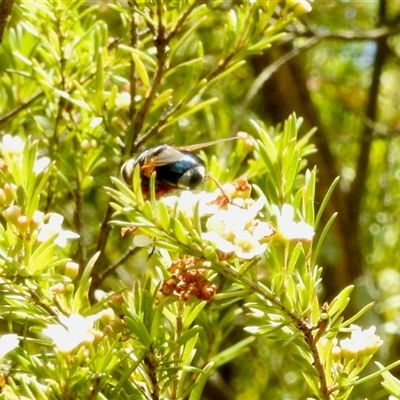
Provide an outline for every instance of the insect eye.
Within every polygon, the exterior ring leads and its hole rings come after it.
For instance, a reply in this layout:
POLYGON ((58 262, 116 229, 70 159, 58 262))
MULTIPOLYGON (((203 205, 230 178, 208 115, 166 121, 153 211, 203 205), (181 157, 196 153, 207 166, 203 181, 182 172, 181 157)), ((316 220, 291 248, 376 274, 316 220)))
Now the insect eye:
POLYGON ((193 189, 199 185, 204 181, 205 175, 205 168, 202 164, 197 166, 193 167, 184 172, 178 180, 178 186, 182 188, 191 189, 193 189))

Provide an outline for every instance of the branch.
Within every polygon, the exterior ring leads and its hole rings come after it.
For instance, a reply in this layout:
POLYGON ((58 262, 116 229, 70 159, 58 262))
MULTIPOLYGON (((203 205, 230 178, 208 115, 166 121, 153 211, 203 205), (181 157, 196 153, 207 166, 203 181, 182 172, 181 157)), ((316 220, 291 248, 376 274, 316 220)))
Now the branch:
POLYGON ((15 0, 2 0, 0 4, 0 44, 2 43, 3 39, 4 32, 8 21, 11 14, 12 8, 14 1, 15 0))
MULTIPOLYGON (((356 175, 348 195, 348 205, 350 213, 354 219, 358 220, 361 208, 361 202, 364 195, 366 185, 372 140, 374 132, 373 128, 370 124, 365 126, 360 147, 360 152, 357 162, 356 175)), ((369 91, 368 101, 365 114, 369 121, 375 123, 377 116, 379 91, 380 85, 380 80, 386 60, 388 54, 386 38, 382 37, 377 41, 377 49, 375 55, 371 84, 369 91)), ((380 1, 380 21, 384 20, 385 1, 380 1)), ((353 235, 357 235, 357 232, 352 232, 353 235)), ((361 273, 361 271, 356 271, 356 273, 361 273)))
POLYGON ((14 109, 10 111, 4 115, 0 117, 0 124, 5 123, 10 119, 17 115, 20 112, 27 108, 33 103, 44 95, 44 91, 41 91, 26 102, 20 105, 14 109))
POLYGON ((157 52, 157 59, 158 61, 156 74, 154 78, 152 86, 142 105, 135 116, 134 120, 132 120, 127 131, 127 138, 125 152, 128 156, 136 151, 135 141, 143 127, 146 116, 153 101, 157 93, 158 88, 164 75, 166 64, 168 40, 167 40, 165 27, 163 24, 163 4, 161 0, 157 0, 157 10, 158 22, 157 33, 154 42, 157 52))
POLYGON ((219 262, 221 263, 215 264, 227 275, 231 276, 231 277, 252 289, 263 298, 269 301, 290 319, 295 327, 300 331, 306 343, 309 348, 314 360, 313 364, 318 374, 320 383, 320 389, 323 396, 322 400, 329 400, 330 389, 327 384, 324 367, 317 347, 317 340, 314 338, 313 331, 317 328, 312 326, 303 318, 294 311, 289 310, 284 306, 279 298, 273 292, 263 285, 258 282, 254 282, 236 271, 227 263, 219 262))
MULTIPOLYGON (((130 84, 130 98, 131 96, 129 111, 129 115, 131 121, 133 119, 136 113, 136 99, 135 101, 136 93, 135 75, 136 69, 136 64, 131 56, 130 67, 130 74, 129 78, 130 84)), ((134 7, 133 3, 130 0, 128 3, 132 10, 132 17, 130 35, 131 33, 130 47, 135 48, 137 44, 137 27, 135 18, 134 7)))
POLYGON ((94 286, 96 287, 102 283, 108 276, 115 272, 116 269, 132 256, 136 254, 137 252, 141 250, 140 246, 139 248, 134 246, 129 249, 124 255, 113 264, 108 267, 108 269, 101 274, 91 276, 95 285, 94 286))
POLYGON ((319 40, 319 38, 315 36, 310 39, 305 45, 300 47, 294 48, 289 52, 285 54, 277 60, 263 70, 257 77, 249 90, 243 103, 243 110, 247 109, 253 99, 263 86, 268 79, 284 64, 301 53, 303 51, 310 48, 316 44, 319 40))
POLYGON ((180 109, 183 105, 183 101, 179 101, 174 107, 164 113, 164 115, 138 139, 135 143, 135 148, 137 149, 139 148, 152 137, 156 135, 160 130, 162 126, 166 123, 169 117, 171 116, 180 109))
POLYGON ((185 21, 191 13, 202 1, 203 0, 195 0, 179 17, 179 18, 174 28, 168 33, 167 38, 166 38, 168 42, 172 39, 181 28, 183 25, 185 21))
POLYGON ((305 37, 316 37, 319 39, 333 39, 353 41, 375 41, 381 39, 386 39, 392 36, 396 35, 400 33, 400 25, 386 25, 365 31, 340 30, 333 32, 325 32, 319 31, 309 27, 303 30, 291 31, 296 37, 300 36, 305 37))
POLYGON ((89 300, 93 302, 94 296, 94 292, 98 287, 102 279, 99 272, 103 261, 105 250, 111 228, 109 221, 113 213, 113 209, 110 203, 108 203, 106 214, 101 225, 98 239, 97 244, 96 252, 100 252, 100 257, 97 258, 92 270, 92 280, 89 291, 89 300))

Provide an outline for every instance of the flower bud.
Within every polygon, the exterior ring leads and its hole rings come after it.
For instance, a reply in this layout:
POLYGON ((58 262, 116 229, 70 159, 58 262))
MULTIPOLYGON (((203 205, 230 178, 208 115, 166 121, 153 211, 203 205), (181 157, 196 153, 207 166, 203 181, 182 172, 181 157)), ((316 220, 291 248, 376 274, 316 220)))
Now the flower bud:
POLYGON ((28 231, 29 223, 28 218, 26 215, 22 215, 18 217, 17 222, 18 229, 21 233, 25 233, 28 231))
POLYGON ((342 355, 342 351, 341 347, 336 345, 337 346, 333 346, 331 351, 333 359, 335 362, 339 362, 340 359, 342 355))
POLYGON ((44 214, 43 212, 36 210, 33 214, 33 215, 30 221, 30 226, 32 230, 34 230, 38 229, 43 222, 44 214))
POLYGON ((73 280, 76 278, 79 272, 79 264, 75 262, 71 261, 68 261, 65 266, 64 273, 64 275, 73 280))
POLYGON ((5 184, 3 188, 4 193, 6 197, 6 200, 7 204, 11 204, 14 199, 15 193, 17 189, 16 185, 12 184, 5 184))
POLYGON ((54 294, 59 295, 64 294, 66 289, 64 284, 60 282, 50 287, 50 289, 54 294))
POLYGON ((83 151, 87 151, 90 147, 90 143, 88 139, 83 139, 81 142, 81 148, 83 151))
MULTIPOLYGON (((95 341, 97 343, 101 341, 104 337, 104 333, 101 331, 97 329, 92 329, 90 333, 93 335, 93 340, 91 341, 95 341)), ((92 342, 89 340, 85 343, 89 344, 92 342)))
POLYGON ((3 211, 3 215, 9 223, 13 224, 14 225, 18 225, 18 220, 22 213, 21 208, 22 207, 14 205, 7 208, 7 209, 3 211))
POLYGON ((311 11, 312 9, 311 5, 307 1, 303 0, 286 0, 286 4, 292 8, 294 13, 298 16, 305 14, 311 11))
POLYGON ((0 188, 0 205, 3 205, 7 203, 7 199, 6 194, 5 194, 3 189, 0 188))
POLYGON ((100 319, 104 325, 112 325, 113 322, 115 317, 115 314, 112 308, 111 309, 110 307, 106 309, 101 311, 100 314, 100 319))
POLYGON ((111 297, 111 299, 112 303, 117 306, 123 304, 124 302, 123 296, 120 294, 116 294, 111 297))
POLYGON ((113 327, 110 325, 106 325, 103 330, 103 333, 107 336, 114 336, 115 334, 113 327))
POLYGON ((254 147, 254 144, 252 140, 250 135, 246 132, 242 131, 238 131, 236 135, 240 140, 242 140, 246 148, 250 149, 254 147))

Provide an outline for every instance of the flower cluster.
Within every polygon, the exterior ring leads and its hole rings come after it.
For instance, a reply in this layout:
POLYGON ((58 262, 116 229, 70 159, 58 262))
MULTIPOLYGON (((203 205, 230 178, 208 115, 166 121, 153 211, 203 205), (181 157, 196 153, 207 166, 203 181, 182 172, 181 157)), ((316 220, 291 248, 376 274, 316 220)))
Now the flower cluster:
POLYGON ((238 257, 244 259, 251 259, 265 252, 267 248, 267 241, 275 232, 271 224, 260 220, 258 216, 265 204, 265 198, 260 197, 256 202, 247 201, 247 208, 243 208, 236 203, 230 203, 224 208, 220 209, 215 213, 209 217, 206 223, 207 232, 203 233, 202 238, 213 243, 219 251, 228 257, 235 254, 238 257))
POLYGON ((60 214, 52 213, 47 216, 42 212, 37 210, 33 213, 32 217, 30 218, 22 213, 22 208, 17 205, 11 205, 3 211, 3 215, 19 235, 29 236, 36 232, 37 232, 37 242, 43 242, 48 240, 52 237, 54 237, 54 242, 60 247, 65 248, 68 239, 74 239, 79 238, 79 235, 71 231, 61 229, 64 218, 60 214))
MULTIPOLYGON (((25 142, 18 136, 12 136, 9 134, 4 134, 2 138, 1 147, 3 154, 5 154, 12 159, 17 162, 21 163, 25 146, 25 142)), ((50 163, 50 158, 46 157, 40 157, 35 161, 33 168, 33 172, 37 175, 44 171, 48 167, 50 163)))
POLYGON ((283 204, 281 208, 275 205, 271 206, 272 212, 276 219, 276 224, 266 221, 262 212, 266 204, 266 197, 260 197, 256 200, 250 198, 251 187, 246 180, 242 179, 232 185, 226 185, 212 193, 205 192, 195 193, 188 191, 182 192, 180 196, 171 196, 165 197, 161 200, 172 208, 178 202, 180 210, 190 217, 194 214, 195 204, 198 204, 200 215, 205 218, 205 230, 202 234, 202 238, 214 246, 222 258, 227 259, 234 256, 245 260, 249 260, 264 253, 271 238, 276 235, 286 240, 298 240, 311 241, 314 235, 314 230, 312 226, 303 221, 295 222, 294 209, 290 204, 283 204))
MULTIPOLYGON (((314 235, 314 230, 312 226, 303 221, 295 222, 295 210, 290 204, 284 204, 280 207, 271 205, 272 217, 276 222, 275 224, 265 219, 263 211, 266 205, 266 198, 262 196, 255 200, 250 197, 251 185, 243 178, 232 184, 227 184, 213 192, 204 192, 195 193, 191 191, 184 191, 179 194, 162 197, 161 201, 173 211, 178 204, 178 209, 189 218, 193 218, 195 208, 201 217, 204 228, 201 236, 204 241, 210 243, 217 251, 221 259, 228 259, 232 257, 237 257, 244 260, 249 260, 264 253, 267 249, 268 243, 275 236, 287 241, 298 240, 311 241, 314 235)), ((129 227, 122 230, 123 235, 128 232, 134 235, 134 244, 139 247, 154 245, 155 240, 143 234, 140 228, 129 227)))
POLYGON ((357 375, 365 366, 369 361, 372 355, 376 353, 383 342, 379 336, 375 334, 376 328, 373 326, 366 330, 362 330, 359 326, 352 324, 350 327, 351 333, 350 337, 339 340, 334 339, 334 345, 332 348, 332 355, 337 376, 343 373, 357 375))
POLYGON ((314 230, 312 226, 303 221, 295 222, 294 217, 294 209, 291 205, 287 204, 283 204, 281 208, 275 205, 271 206, 273 212, 276 217, 277 221, 277 234, 280 234, 284 239, 289 240, 303 240, 308 241, 312 240, 314 234, 314 230))
POLYGON ((78 314, 72 314, 69 316, 60 315, 58 318, 60 323, 48 325, 43 331, 43 334, 51 338, 54 343, 59 350, 67 353, 72 351, 79 345, 83 343, 92 343, 95 337, 92 331, 94 323, 100 316, 98 314, 86 317, 84 317, 78 314))
POLYGON ((174 262, 173 262, 168 270, 172 273, 171 278, 165 279, 159 291, 165 296, 175 295, 181 300, 186 301, 195 297, 200 300, 208 300, 212 299, 216 291, 216 286, 204 277, 203 275, 206 271, 205 267, 210 267, 206 261, 193 257, 187 257, 174 262))
POLYGON ((60 247, 65 248, 68 239, 75 239, 79 238, 79 235, 71 231, 62 229, 62 225, 64 217, 59 214, 55 213, 51 213, 47 223, 43 223, 39 228, 39 231, 37 239, 40 242, 44 242, 54 235, 54 242, 60 247))
POLYGON ((367 357, 374 354, 384 342, 375 333, 377 327, 372 326, 368 329, 363 331, 358 325, 350 324, 351 334, 350 338, 346 338, 339 341, 339 345, 334 346, 333 351, 337 359, 343 358, 343 359, 348 361, 367 357))
POLYGON ((250 198, 251 187, 245 179, 241 179, 233 184, 225 185, 221 188, 211 193, 207 192, 194 193, 190 191, 182 192, 180 196, 169 196, 162 199, 165 204, 172 208, 178 203, 179 209, 189 217, 193 216, 194 210, 197 204, 201 216, 205 218, 205 230, 202 234, 202 238, 206 241, 212 243, 223 258, 229 258, 234 255, 243 259, 250 259, 265 252, 267 245, 267 240, 274 234, 274 230, 269 222, 262 221, 259 216, 266 202, 265 198, 261 197, 256 201, 250 198))

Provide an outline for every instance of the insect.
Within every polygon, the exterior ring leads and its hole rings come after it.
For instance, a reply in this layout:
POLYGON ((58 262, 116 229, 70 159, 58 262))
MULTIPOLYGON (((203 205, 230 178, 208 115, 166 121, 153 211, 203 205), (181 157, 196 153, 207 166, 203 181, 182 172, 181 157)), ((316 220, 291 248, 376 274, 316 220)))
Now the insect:
POLYGON ((175 189, 180 189, 193 190, 210 177, 206 173, 206 167, 204 161, 196 154, 193 151, 224 141, 232 140, 238 138, 232 138, 222 139, 190 146, 176 147, 165 144, 154 147, 144 151, 136 157, 129 159, 122 167, 122 176, 126 183, 131 184, 134 170, 137 165, 139 165, 142 184, 142 188, 145 192, 149 187, 150 177, 154 171, 156 174, 156 189, 158 196, 175 189))

